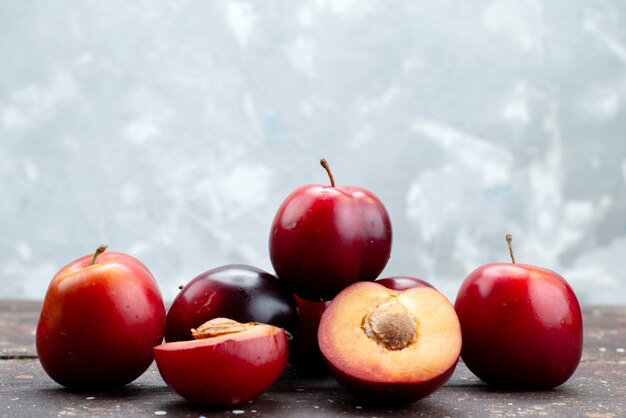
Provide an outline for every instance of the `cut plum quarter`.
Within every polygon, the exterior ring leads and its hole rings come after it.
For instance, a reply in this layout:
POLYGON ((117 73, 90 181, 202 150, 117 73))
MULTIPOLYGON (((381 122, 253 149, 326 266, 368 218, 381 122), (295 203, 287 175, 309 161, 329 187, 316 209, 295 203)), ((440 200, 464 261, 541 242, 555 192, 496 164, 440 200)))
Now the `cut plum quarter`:
POLYGON ((321 351, 337 381, 358 398, 369 403, 409 403, 425 397, 443 385, 452 374, 458 361, 461 349, 461 331, 458 319, 453 307, 445 296, 433 288, 424 286, 398 291, 393 290, 373 282, 358 282, 339 293, 327 308, 321 319, 318 336, 321 351))
POLYGON ((196 340, 166 343, 154 348, 155 359, 160 373, 166 384, 187 400, 198 404, 224 407, 242 404, 255 399, 270 387, 285 370, 289 353, 288 339, 284 329, 269 325, 254 323, 241 323, 225 318, 215 318, 192 331, 196 340))

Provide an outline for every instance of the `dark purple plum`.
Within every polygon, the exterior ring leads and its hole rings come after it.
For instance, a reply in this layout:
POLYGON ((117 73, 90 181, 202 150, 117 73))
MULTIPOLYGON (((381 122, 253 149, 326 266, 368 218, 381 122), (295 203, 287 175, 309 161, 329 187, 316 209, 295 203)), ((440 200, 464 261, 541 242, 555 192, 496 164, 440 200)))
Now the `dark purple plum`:
POLYGON ((174 300, 167 314, 165 334, 165 341, 170 342, 193 339, 190 328, 196 328, 207 321, 217 317, 224 317, 240 322, 259 322, 283 328, 294 336, 298 334, 299 321, 296 300, 290 291, 273 275, 255 267, 244 265, 225 265, 200 274, 183 287, 174 300))

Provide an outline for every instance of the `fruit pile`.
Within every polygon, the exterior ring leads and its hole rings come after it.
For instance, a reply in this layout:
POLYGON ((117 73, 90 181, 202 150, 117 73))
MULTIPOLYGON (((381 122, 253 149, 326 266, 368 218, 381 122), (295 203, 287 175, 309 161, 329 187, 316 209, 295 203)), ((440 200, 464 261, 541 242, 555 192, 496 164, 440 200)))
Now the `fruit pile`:
POLYGON ((410 403, 431 394, 450 378, 460 357, 474 374, 490 385, 513 388, 542 389, 562 385, 574 372, 582 355, 582 317, 575 293, 561 276, 547 269, 515 263, 510 234, 507 238, 512 263, 491 263, 475 269, 463 282, 453 306, 445 296, 424 280, 411 277, 378 278, 390 258, 392 238, 391 220, 383 204, 373 193, 359 187, 336 186, 329 165, 323 160, 331 185, 305 185, 295 190, 281 204, 272 223, 268 248, 276 276, 246 265, 227 265, 204 272, 182 287, 167 313, 157 283, 146 266, 129 255, 106 251, 106 245, 64 267, 56 274, 47 290, 36 333, 36 345, 40 361, 48 376, 65 387, 84 390, 119 388, 142 375, 154 359, 165 383, 190 402, 215 406, 231 406, 251 401, 273 385, 290 362, 302 373, 310 374, 330 371, 340 384, 361 400, 371 403, 410 403))

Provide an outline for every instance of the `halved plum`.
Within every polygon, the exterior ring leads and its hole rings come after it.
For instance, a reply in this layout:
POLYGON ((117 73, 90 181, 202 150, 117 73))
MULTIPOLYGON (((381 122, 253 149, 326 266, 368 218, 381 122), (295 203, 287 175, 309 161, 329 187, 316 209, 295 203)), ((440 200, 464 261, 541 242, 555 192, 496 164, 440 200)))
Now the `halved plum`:
POLYGON ((225 318, 216 318, 191 331, 196 340, 174 342, 162 344, 154 348, 155 359, 160 373, 166 384, 185 399, 198 404, 224 407, 242 404, 254 399, 267 390, 281 375, 285 369, 289 355, 289 348, 287 334, 282 328, 264 324, 252 323, 241 323, 225 318))
POLYGON ((453 307, 446 297, 432 287, 420 286, 401 291, 390 289, 374 282, 358 282, 345 289, 335 297, 321 318, 318 335, 320 349, 337 381, 362 401, 372 403, 409 403, 425 397, 443 385, 454 372, 461 350, 461 332, 459 322, 453 307))

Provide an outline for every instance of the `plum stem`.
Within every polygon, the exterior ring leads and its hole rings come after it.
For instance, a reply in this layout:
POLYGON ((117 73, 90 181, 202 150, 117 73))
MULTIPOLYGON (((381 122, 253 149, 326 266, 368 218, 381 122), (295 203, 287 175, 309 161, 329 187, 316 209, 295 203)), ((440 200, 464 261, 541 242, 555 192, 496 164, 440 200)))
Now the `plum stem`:
POLYGON ((98 256, 104 252, 105 252, 108 247, 109 246, 105 244, 101 244, 96 250, 93 256, 92 260, 91 265, 94 265, 96 262, 98 256))
POLYGON ((328 163, 325 159, 321 159, 320 162, 321 166, 325 169, 329 177, 331 183, 331 187, 335 187, 335 181, 332 172, 328 163))
POLYGON ((512 236, 511 234, 507 234, 506 237, 507 244, 509 249, 510 256, 513 264, 515 264, 516 263, 512 246, 512 236))

